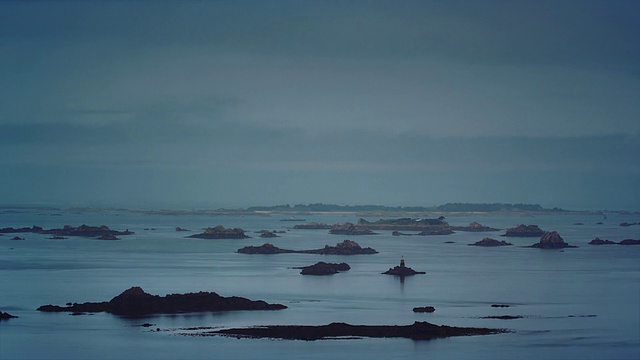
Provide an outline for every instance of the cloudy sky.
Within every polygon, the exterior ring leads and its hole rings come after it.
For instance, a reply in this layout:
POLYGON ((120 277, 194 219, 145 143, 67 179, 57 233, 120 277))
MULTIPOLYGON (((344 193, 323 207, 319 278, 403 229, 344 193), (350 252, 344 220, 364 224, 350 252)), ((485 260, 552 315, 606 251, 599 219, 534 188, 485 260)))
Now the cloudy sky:
POLYGON ((505 1, 93 1, 1 1, 0 6, 0 204, 31 204, 196 208, 321 202, 344 204, 436 205, 448 202, 520 202, 579 209, 640 209, 640 1, 579 0, 505 1))

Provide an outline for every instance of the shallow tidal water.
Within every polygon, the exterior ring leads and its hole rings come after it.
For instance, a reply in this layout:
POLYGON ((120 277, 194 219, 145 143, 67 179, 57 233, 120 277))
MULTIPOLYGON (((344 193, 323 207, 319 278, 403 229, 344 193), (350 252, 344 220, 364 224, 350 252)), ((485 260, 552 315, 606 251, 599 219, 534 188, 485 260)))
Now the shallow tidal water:
MULTIPOLYGON (((586 244, 596 236, 616 241, 629 238, 640 239, 640 226, 620 227, 618 223, 638 221, 637 216, 610 214, 607 219, 595 215, 493 216, 451 216, 446 219, 451 225, 466 225, 472 221, 502 229, 522 224, 536 224, 546 231, 556 230, 574 249, 544 250, 521 247, 536 243, 538 238, 499 238, 503 231, 487 233, 457 233, 446 236, 392 236, 390 231, 381 231, 379 235, 350 237, 362 246, 379 250, 379 255, 329 256, 306 254, 249 255, 235 253, 241 247, 271 242, 278 247, 292 249, 313 249, 335 244, 349 237, 330 235, 327 230, 293 230, 294 222, 282 222, 283 215, 258 216, 152 215, 120 211, 73 212, 53 210, 20 210, 0 209, 0 227, 41 226, 45 228, 104 224, 115 230, 129 229, 136 233, 114 242, 80 238, 50 240, 48 235, 20 234, 26 241, 9 240, 17 234, 0 235, 0 310, 20 317, 0 322, 0 359, 327 359, 405 359, 414 358, 447 359, 640 359, 640 246, 592 246, 586 244), (506 328, 512 331, 504 334, 415 341, 404 339, 365 339, 302 341, 232 338, 213 336, 185 336, 191 327, 233 327, 257 325, 350 323, 355 324, 408 324, 421 320, 443 325, 506 328), (164 315, 141 318, 128 318, 102 313, 75 317, 65 313, 40 313, 34 309, 45 304, 63 305, 68 302, 107 301, 134 285, 154 294, 214 291, 223 296, 240 296, 289 306, 287 310, 164 315), (234 240, 208 240, 183 238, 191 233, 174 232, 176 225, 199 233, 203 227, 219 225, 243 228, 252 239, 234 240), (303 276, 290 267, 310 265, 320 261, 349 263, 351 270, 328 277, 303 276), (397 277, 379 274, 398 263, 402 256, 413 269, 427 272, 401 281, 397 277), (487 236, 510 241, 514 246, 495 248, 466 246, 487 236), (264 229, 288 231, 279 238, 262 239, 254 232, 264 229), (415 306, 435 306, 434 314, 418 314, 411 312, 415 306), (521 319, 505 320, 479 318, 496 315, 521 315, 521 319), (491 308, 494 303, 511 304, 510 308, 491 308), (153 328, 139 327, 143 323, 153 323, 153 328)), ((353 215, 308 215, 305 220, 332 223, 358 220, 353 215)))

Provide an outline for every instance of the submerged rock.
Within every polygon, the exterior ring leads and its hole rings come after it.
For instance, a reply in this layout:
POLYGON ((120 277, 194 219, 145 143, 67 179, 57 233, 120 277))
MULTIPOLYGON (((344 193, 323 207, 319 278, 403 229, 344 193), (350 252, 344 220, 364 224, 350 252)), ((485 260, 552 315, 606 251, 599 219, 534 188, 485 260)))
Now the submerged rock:
POLYGON ((550 249, 574 248, 578 246, 573 246, 566 243, 560 235, 556 231, 552 231, 544 234, 540 239, 539 243, 534 244, 529 247, 535 248, 550 249))
POLYGON ((490 238, 483 238, 483 239, 475 243, 471 244, 468 245, 471 246, 478 246, 489 247, 504 246, 508 246, 512 245, 512 244, 505 241, 501 241, 490 238))
POLYGON ((90 302, 79 304, 75 303, 69 306, 43 305, 36 310, 46 312, 106 312, 119 315, 137 316, 166 313, 179 313, 217 311, 250 310, 278 310, 288 308, 280 304, 269 304, 261 300, 255 301, 240 297, 223 297, 214 292, 205 292, 181 294, 170 294, 163 297, 146 293, 139 287, 132 287, 109 301, 96 303, 90 302))

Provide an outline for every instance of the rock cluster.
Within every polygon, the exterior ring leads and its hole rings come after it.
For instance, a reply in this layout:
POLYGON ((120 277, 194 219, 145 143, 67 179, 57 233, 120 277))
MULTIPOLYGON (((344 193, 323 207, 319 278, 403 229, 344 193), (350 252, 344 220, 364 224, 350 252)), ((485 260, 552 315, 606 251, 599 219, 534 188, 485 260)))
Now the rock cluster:
POLYGON ((613 241, 609 240, 603 240, 598 237, 596 237, 596 238, 592 240, 587 244, 592 245, 604 245, 617 244, 613 241))
POLYGON ((70 225, 66 225, 62 228, 46 230, 38 226, 34 226, 30 228, 6 228, 0 229, 0 233, 24 233, 28 232, 42 234, 46 234, 63 237, 68 236, 95 237, 99 237, 105 235, 110 235, 117 236, 134 234, 130 230, 121 231, 113 230, 105 225, 97 226, 90 226, 82 224, 84 225, 76 227, 70 225))
POLYGON ((480 223, 476 222, 472 222, 467 226, 452 226, 452 229, 457 231, 478 232, 483 232, 498 231, 499 229, 486 226, 480 224, 480 223))
POLYGON ((214 239, 239 239, 250 238, 246 236, 244 230, 239 228, 227 229, 223 225, 218 225, 215 227, 210 227, 206 228, 204 232, 199 234, 190 235, 189 238, 214 239))
POLYGON ((238 253, 249 254, 270 254, 293 253, 320 254, 325 255, 352 255, 371 254, 375 254, 378 252, 370 247, 363 248, 356 242, 349 240, 344 240, 344 241, 333 246, 325 245, 325 248, 310 250, 291 250, 279 248, 269 243, 264 244, 260 246, 248 246, 237 250, 238 253))
POLYGON ((216 311, 251 310, 279 310, 287 307, 280 304, 270 304, 260 300, 254 301, 240 297, 223 297, 214 292, 205 292, 181 294, 172 294, 162 297, 146 293, 139 287, 132 287, 109 301, 96 303, 90 302, 79 304, 75 303, 68 306, 44 305, 36 310, 46 312, 70 312, 74 313, 97 312, 106 312, 118 315, 139 316, 153 314, 216 311))
POLYGON ((349 222, 345 222, 345 223, 341 225, 340 224, 334 225, 329 232, 333 234, 352 236, 359 235, 373 235, 378 234, 364 227, 354 225, 354 224, 349 222))
POLYGON ((577 246, 572 246, 566 243, 560 235, 556 231, 552 231, 546 233, 541 237, 539 242, 530 246, 530 247, 534 248, 549 249, 574 248, 577 246))

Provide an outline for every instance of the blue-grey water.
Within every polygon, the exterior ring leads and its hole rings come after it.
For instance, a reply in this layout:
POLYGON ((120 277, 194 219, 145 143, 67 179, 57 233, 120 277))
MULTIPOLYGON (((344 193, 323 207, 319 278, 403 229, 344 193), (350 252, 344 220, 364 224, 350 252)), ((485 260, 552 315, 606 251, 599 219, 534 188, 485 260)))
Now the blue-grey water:
MULTIPOLYGON (((373 236, 350 237, 362 246, 375 248, 380 254, 356 256, 328 256, 305 254, 247 255, 235 253, 241 247, 270 242, 281 248, 308 249, 334 245, 348 237, 328 234, 326 230, 289 230, 295 223, 281 221, 282 215, 256 216, 152 215, 120 211, 80 212, 0 209, 0 227, 82 225, 105 225, 118 230, 130 229, 136 233, 116 241, 103 241, 85 238, 50 240, 48 235, 22 234, 24 241, 9 240, 16 234, 0 235, 0 310, 20 317, 0 322, 0 359, 355 359, 403 359, 414 358, 445 359, 640 359, 640 246, 592 246, 586 244, 596 236, 616 241, 640 237, 640 226, 620 227, 618 223, 639 221, 638 216, 610 214, 607 219, 595 215, 515 216, 463 216, 446 218, 453 225, 465 225, 473 221, 502 229, 520 224, 537 224, 544 230, 557 230, 567 243, 580 247, 562 250, 544 250, 520 247, 538 241, 534 238, 507 238, 515 246, 495 248, 466 246, 487 236, 497 238, 500 233, 457 233, 449 236, 395 237, 385 231, 373 236), (358 324, 410 324, 417 320, 456 326, 498 327, 513 330, 505 334, 416 341, 405 339, 368 339, 300 341, 183 336, 186 327, 232 327, 271 324, 325 324, 336 321, 358 324), (103 313, 75 317, 65 313, 41 313, 35 310, 39 305, 108 300, 132 286, 139 286, 154 294, 214 291, 224 296, 234 295, 288 305, 287 310, 165 315, 134 320, 103 313), (209 240, 184 238, 188 233, 174 232, 176 225, 196 231, 219 224, 245 229, 251 240, 209 240), (352 270, 327 277, 303 276, 289 267, 310 265, 318 261, 347 262, 352 270), (401 256, 414 269, 428 272, 400 282, 398 278, 379 274, 398 263, 401 256), (280 238, 261 239, 253 232, 264 229, 287 230, 280 238), (412 307, 429 305, 437 308, 433 314, 413 314, 412 307), (521 315, 525 318, 510 320, 480 319, 492 315, 521 315), (511 304, 510 308, 491 308, 494 303, 511 304), (137 326, 145 322, 156 324, 150 328, 137 326)), ((306 220, 332 223, 358 220, 352 215, 308 215, 306 220)))

